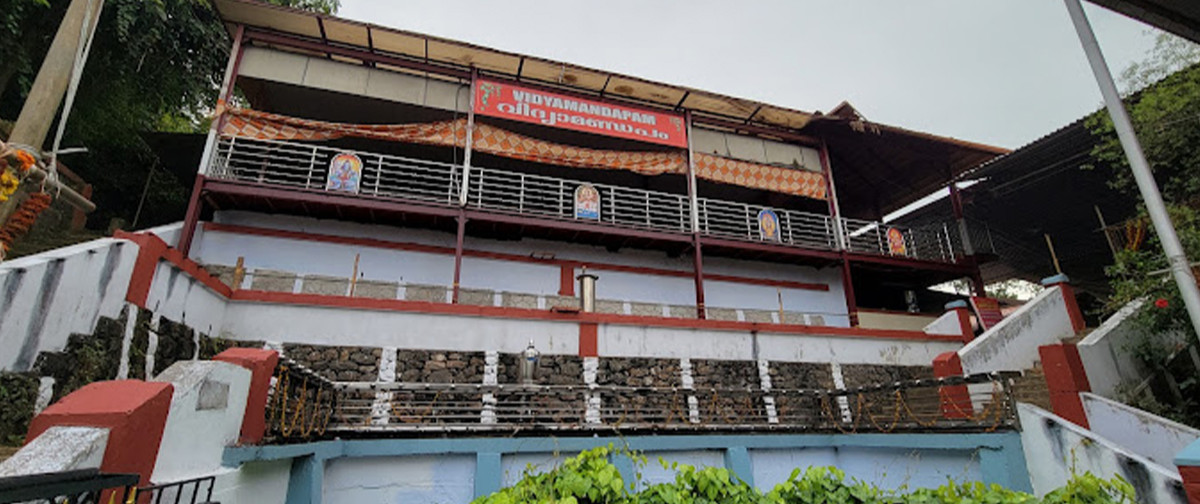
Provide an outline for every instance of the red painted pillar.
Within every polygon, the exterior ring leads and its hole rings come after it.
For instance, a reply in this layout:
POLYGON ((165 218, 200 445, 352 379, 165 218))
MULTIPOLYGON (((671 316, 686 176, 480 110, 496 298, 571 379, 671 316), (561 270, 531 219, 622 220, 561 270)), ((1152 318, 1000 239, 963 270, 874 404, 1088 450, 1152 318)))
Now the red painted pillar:
POLYGON ((1076 346, 1065 343, 1038 347, 1050 396, 1050 401, 1055 414, 1085 428, 1090 428, 1079 392, 1090 392, 1090 385, 1076 346))
POLYGON ((134 380, 120 380, 91 383, 65 397, 45 410, 31 421, 26 442, 31 441, 53 426, 74 426, 108 428, 109 434, 100 470, 109 473, 136 473, 141 476, 140 485, 148 485, 155 465, 168 415, 174 387, 169 383, 134 380))
POLYGON ((1193 442, 1182 451, 1176 455, 1175 462, 1179 470, 1187 497, 1190 504, 1200 504, 1200 439, 1193 442))
POLYGON ((1086 329, 1086 323, 1081 311, 1077 303, 1076 297, 1070 284, 1067 276, 1063 274, 1059 274, 1043 279, 1041 282, 1045 288, 1051 288, 1058 287, 1064 299, 1064 303, 1074 330, 1077 334, 1086 329))
POLYGON ((271 350, 248 348, 230 348, 213 357, 213 360, 234 364, 250 370, 252 374, 245 412, 239 438, 240 444, 252 444, 260 442, 264 436, 266 428, 266 409, 271 378, 274 374, 279 358, 278 352, 271 350))
POLYGON ((971 321, 971 313, 966 301, 957 300, 946 304, 945 308, 947 312, 955 312, 960 329, 963 343, 968 343, 974 339, 974 332, 971 321))
POLYGON ((851 268, 849 260, 843 252, 842 278, 844 294, 848 312, 849 324, 850 327, 856 327, 859 325, 857 309, 856 297, 852 281, 851 268))
POLYGON ((457 222, 457 228, 455 256, 452 291, 452 303, 457 304, 459 300, 464 238, 465 236, 465 225, 467 220, 462 209, 456 218, 457 222))
MULTIPOLYGON (((948 385, 939 387, 939 395, 942 413, 945 418, 968 418, 973 412, 973 407, 967 385, 948 385)), ((934 373, 937 378, 947 378, 965 375, 958 352, 947 352, 937 356, 933 363, 934 373)))

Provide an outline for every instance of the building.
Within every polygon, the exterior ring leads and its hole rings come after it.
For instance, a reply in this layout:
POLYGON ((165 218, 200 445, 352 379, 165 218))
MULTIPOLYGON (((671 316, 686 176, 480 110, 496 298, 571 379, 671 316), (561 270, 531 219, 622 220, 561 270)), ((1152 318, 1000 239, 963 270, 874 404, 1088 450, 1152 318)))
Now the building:
MULTIPOLYGON (((975 340, 966 307, 926 288, 953 279, 968 278, 981 289, 980 265, 995 255, 985 227, 964 217, 953 181, 1005 150, 871 122, 847 103, 821 115, 437 38, 241 0, 215 0, 235 43, 185 221, 5 263, 0 275, 0 367, 42 377, 45 401, 71 394, 119 395, 124 401, 57 402, 33 421, 30 444, 17 457, 36 457, 49 442, 75 447, 116 446, 135 434, 137 449, 104 471, 138 472, 143 484, 190 481, 194 476, 212 482, 221 502, 468 501, 516 478, 526 463, 546 467, 561 453, 618 441, 669 460, 724 467, 767 489, 798 464, 829 463, 886 487, 937 486, 951 476, 1033 490, 1023 446, 1054 447, 1063 419, 1029 420, 1044 429, 1019 433, 1013 374, 1036 367, 1041 346, 1058 358, 1071 352, 1056 344, 1084 328, 1069 286, 1054 277, 1047 290, 975 340), (941 219, 922 214, 922 226, 883 222, 886 215, 949 186, 954 204, 941 219), (105 441, 95 431, 45 434, 90 407, 89 418, 105 418, 105 441)), ((1071 381, 1073 368, 1053 367, 1054 383, 1071 381)), ((1066 474, 1065 464, 1045 471, 1050 480, 1066 474)), ((672 477, 648 470, 648 482, 672 477)))

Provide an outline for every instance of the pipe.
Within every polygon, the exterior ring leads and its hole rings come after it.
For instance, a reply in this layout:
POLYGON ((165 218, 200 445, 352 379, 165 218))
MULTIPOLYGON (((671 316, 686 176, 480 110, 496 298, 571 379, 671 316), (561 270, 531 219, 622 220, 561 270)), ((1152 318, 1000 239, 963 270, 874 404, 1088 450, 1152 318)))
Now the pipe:
POLYGON ((580 274, 577 278, 579 282, 579 286, 581 305, 581 312, 590 313, 595 311, 596 291, 595 293, 596 285, 597 275, 589 273, 585 266, 580 274))
POLYGON ((1157 185, 1136 135, 1131 122, 1086 15, 1079 0, 1064 0, 1101 92, 1152 222, 1161 242, 1196 334, 1200 339, 1200 291, 1184 250, 1171 221, 1157 185))
POLYGON ((67 203, 76 208, 85 212, 93 212, 96 208, 95 204, 72 189, 56 179, 47 179, 47 172, 38 167, 31 167, 23 184, 27 183, 32 184, 40 184, 44 181, 48 181, 49 191, 57 197, 64 199, 67 203))

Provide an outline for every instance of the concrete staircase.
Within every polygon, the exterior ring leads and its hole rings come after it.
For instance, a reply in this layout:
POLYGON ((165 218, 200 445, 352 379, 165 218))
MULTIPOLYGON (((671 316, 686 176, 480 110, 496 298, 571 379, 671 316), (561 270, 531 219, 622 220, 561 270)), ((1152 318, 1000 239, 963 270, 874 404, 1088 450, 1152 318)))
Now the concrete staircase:
POLYGON ((1050 396, 1043 369, 1039 361, 1033 368, 1025 371, 1022 376, 1014 380, 1014 399, 1018 402, 1023 402, 1035 405, 1047 411, 1052 411, 1052 407, 1050 401, 1050 396))

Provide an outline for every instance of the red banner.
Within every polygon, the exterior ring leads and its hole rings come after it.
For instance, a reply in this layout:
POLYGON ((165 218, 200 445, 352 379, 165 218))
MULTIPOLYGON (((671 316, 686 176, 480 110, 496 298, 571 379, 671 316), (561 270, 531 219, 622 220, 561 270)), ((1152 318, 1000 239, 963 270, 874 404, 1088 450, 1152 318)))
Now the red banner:
POLYGON ((474 100, 474 111, 478 114, 559 128, 685 148, 687 144, 686 132, 682 116, 568 96, 524 87, 508 83, 480 79, 477 83, 474 100))

